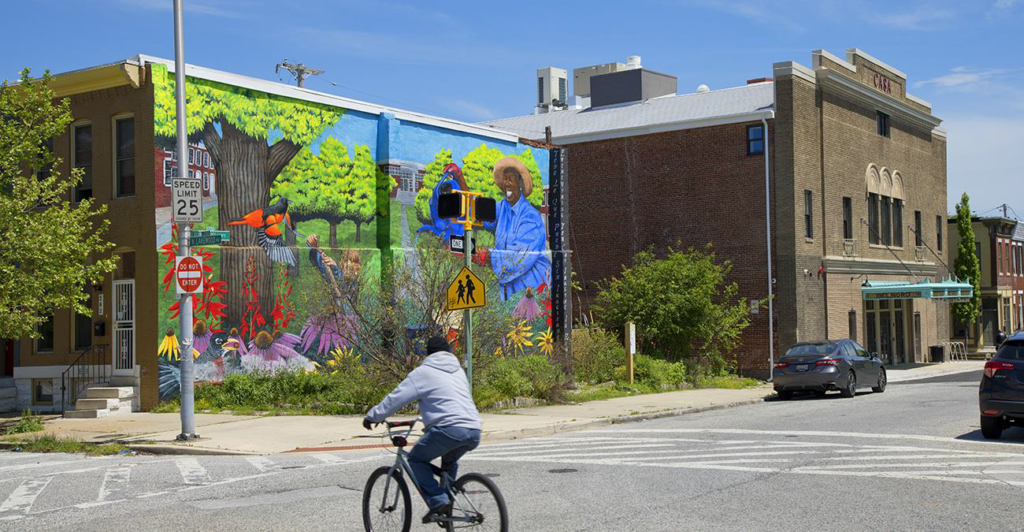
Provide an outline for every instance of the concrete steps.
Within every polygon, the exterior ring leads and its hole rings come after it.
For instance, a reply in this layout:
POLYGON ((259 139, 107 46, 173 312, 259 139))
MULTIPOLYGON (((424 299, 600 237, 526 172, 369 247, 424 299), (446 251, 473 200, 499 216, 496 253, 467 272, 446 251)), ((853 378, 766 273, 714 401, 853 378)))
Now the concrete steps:
POLYGON ((94 386, 85 390, 84 397, 80 397, 76 402, 75 410, 65 411, 64 418, 97 418, 129 413, 133 411, 133 403, 139 391, 136 386, 94 386))

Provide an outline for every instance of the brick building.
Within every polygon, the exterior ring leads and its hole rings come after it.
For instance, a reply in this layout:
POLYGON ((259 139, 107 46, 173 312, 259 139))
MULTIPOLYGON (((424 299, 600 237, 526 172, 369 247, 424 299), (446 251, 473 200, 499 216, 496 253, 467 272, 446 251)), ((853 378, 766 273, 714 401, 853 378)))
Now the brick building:
POLYGON ((812 68, 791 61, 773 64, 773 78, 752 79, 745 86, 715 90, 702 85, 694 93, 676 94, 676 78, 641 68, 638 59, 575 70, 577 105, 560 110, 553 104, 532 115, 491 121, 488 125, 539 139, 547 132, 554 144, 567 146, 573 270, 582 284, 580 312, 585 313, 595 297, 597 282, 617 274, 636 252, 652 246, 662 250, 677 242, 699 248, 711 242, 719 259, 730 259, 741 296, 762 303, 769 295, 769 268, 772 272, 773 309, 754 310, 736 359, 741 372, 764 377, 769 373, 772 347, 777 355, 799 340, 851 337, 895 363, 926 360, 928 347, 949 338, 949 305, 942 298, 960 294, 912 286, 945 279, 946 137, 928 103, 906 93, 907 75, 857 49, 849 49, 844 60, 823 50, 812 52, 812 68), (768 342, 773 328, 776 342, 768 342))
MULTIPOLYGON (((1024 261, 1024 230, 1021 223, 1004 216, 971 218, 975 236, 974 248, 980 264, 982 275, 979 283, 981 291, 981 309, 977 320, 968 333, 968 325, 952 320, 951 341, 966 341, 969 350, 992 351, 996 348, 996 332, 1001 331, 1007 333, 1024 328, 1024 261)), ((955 260, 955 252, 960 241, 956 218, 949 218, 949 248, 951 252, 951 260, 955 260)))
MULTIPOLYGON (((158 146, 154 146, 154 156, 156 161, 155 172, 155 185, 156 207, 169 207, 171 199, 171 180, 177 169, 178 159, 173 147, 158 146)), ((207 198, 216 196, 216 169, 208 151, 201 142, 189 144, 189 153, 188 176, 202 179, 203 196, 207 198)))

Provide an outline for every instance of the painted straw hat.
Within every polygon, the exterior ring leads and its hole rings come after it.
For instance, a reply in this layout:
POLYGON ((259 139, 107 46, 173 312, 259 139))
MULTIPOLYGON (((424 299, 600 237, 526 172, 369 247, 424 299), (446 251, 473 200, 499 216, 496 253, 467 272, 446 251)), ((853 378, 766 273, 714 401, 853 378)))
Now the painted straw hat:
POLYGON ((508 156, 497 161, 494 166, 493 177, 496 185, 501 189, 501 178, 506 168, 511 168, 517 171, 521 177, 522 181, 522 191, 523 197, 528 197, 531 195, 533 186, 531 174, 523 162, 515 156, 508 156))

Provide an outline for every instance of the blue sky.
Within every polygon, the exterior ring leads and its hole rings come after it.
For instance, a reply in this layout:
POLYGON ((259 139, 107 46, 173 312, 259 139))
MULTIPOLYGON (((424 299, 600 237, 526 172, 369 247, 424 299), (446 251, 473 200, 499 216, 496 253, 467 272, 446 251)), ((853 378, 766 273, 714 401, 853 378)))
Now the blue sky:
MULTIPOLYGON (((771 75, 772 62, 794 60, 809 66, 811 49, 824 48, 843 57, 845 48, 858 47, 907 73, 910 92, 931 102, 949 132, 948 162, 950 206, 967 190, 975 210, 984 214, 1006 201, 1024 219, 1024 137, 1021 133, 1024 118, 1024 0, 634 0, 625 4, 608 2, 438 2, 431 8, 427 2, 316 0, 286 2, 263 0, 186 0, 186 59, 191 63, 277 81, 273 66, 285 58, 326 70, 326 74, 307 82, 308 87, 349 97, 472 121, 530 113, 535 93, 534 69, 544 66, 574 67, 623 60, 629 55, 641 55, 645 67, 678 76, 681 93, 704 83, 714 88, 742 85, 746 79, 771 75)), ((26 0, 5 3, 0 31, 0 77, 13 78, 23 66, 60 72, 121 59, 140 53, 173 58, 171 0, 26 0)))

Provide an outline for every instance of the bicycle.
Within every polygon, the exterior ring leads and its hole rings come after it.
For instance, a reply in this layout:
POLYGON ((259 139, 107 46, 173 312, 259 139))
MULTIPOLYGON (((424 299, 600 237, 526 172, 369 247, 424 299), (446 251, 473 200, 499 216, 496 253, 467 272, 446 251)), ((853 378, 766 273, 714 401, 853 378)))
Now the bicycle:
MULTIPOLYGON (((412 522, 412 508, 410 492, 404 476, 415 479, 407 460, 408 452, 404 450, 408 443, 408 437, 419 419, 385 423, 387 429, 386 435, 397 450, 394 465, 380 467, 372 472, 364 489, 362 507, 364 526, 367 532, 401 531, 409 532, 412 522), (382 488, 379 494, 374 492, 377 488, 382 488), (405 431, 393 430, 408 427, 405 431)), ((491 479, 479 473, 466 473, 453 483, 447 472, 431 463, 431 469, 452 502, 450 514, 436 523, 445 530, 466 529, 508 531, 508 516, 505 501, 499 489, 491 479)), ((419 493, 419 486, 413 483, 419 493)))

